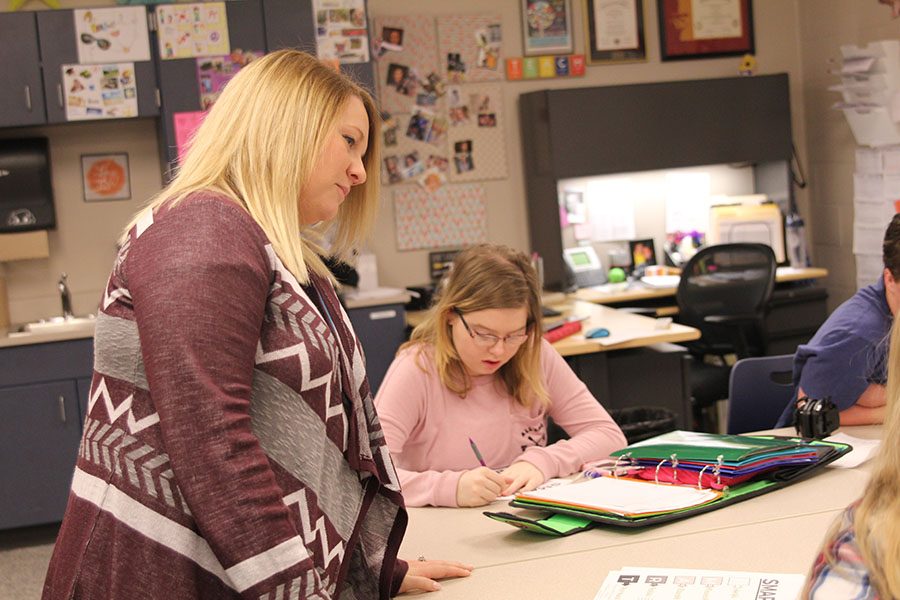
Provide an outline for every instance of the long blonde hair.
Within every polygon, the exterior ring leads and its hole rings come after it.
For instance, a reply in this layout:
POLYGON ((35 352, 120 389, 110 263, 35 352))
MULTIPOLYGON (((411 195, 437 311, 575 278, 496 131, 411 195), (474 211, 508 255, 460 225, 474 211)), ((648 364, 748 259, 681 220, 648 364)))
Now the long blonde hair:
POLYGON ((302 284, 309 281, 309 271, 331 278, 321 259, 320 237, 330 225, 303 226, 301 190, 313 171, 347 101, 354 96, 363 101, 369 122, 369 143, 362 162, 369 175, 365 183, 353 187, 339 210, 329 253, 343 257, 372 230, 379 192, 380 119, 372 97, 365 89, 308 54, 295 50, 278 50, 253 61, 230 81, 196 132, 175 178, 144 207, 125 228, 124 237, 148 210, 154 211, 165 203, 176 204, 192 193, 206 190, 224 195, 245 209, 264 231, 278 256, 302 284))
POLYGON ((870 479, 854 517, 854 526, 859 549, 867 567, 870 579, 881 598, 900 598, 900 326, 895 318, 891 333, 883 440, 870 479))
POLYGON ((524 406, 531 406, 536 399, 545 406, 550 403, 541 377, 540 359, 541 337, 541 311, 540 288, 535 270, 525 254, 502 245, 480 244, 462 251, 454 259, 452 269, 442 282, 434 304, 424 321, 414 329, 409 342, 401 346, 401 350, 409 347, 419 349, 420 366, 424 368, 425 350, 433 349, 433 359, 442 383, 453 392, 464 397, 471 387, 471 382, 452 341, 450 319, 455 310, 464 313, 489 309, 526 307, 529 328, 527 340, 510 360, 500 368, 497 374, 506 391, 524 406))

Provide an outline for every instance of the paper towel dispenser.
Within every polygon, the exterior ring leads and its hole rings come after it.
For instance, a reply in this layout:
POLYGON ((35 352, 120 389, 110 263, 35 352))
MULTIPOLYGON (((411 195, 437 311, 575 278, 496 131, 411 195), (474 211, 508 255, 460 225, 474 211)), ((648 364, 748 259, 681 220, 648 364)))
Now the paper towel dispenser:
POLYGON ((0 233, 19 232, 55 228, 55 216, 50 169, 49 145, 47 138, 15 138, 0 140, 0 233))

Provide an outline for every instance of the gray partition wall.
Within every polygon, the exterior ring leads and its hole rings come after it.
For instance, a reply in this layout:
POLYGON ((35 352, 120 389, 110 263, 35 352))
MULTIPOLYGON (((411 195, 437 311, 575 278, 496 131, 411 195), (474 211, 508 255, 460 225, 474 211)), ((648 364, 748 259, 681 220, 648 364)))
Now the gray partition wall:
POLYGON ((545 283, 548 289, 560 288, 564 281, 557 189, 559 179, 726 163, 748 163, 755 166, 756 191, 784 201, 789 194, 792 141, 788 75, 773 75, 540 91, 522 94, 519 100, 531 248, 544 257, 545 283))

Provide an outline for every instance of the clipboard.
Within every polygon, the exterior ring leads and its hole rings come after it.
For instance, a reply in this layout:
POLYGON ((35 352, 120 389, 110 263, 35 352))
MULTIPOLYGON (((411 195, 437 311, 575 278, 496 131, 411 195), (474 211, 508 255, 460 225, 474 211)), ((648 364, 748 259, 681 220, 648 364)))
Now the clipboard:
MULTIPOLYGON (((566 536, 600 525, 628 528, 640 528, 674 521, 711 511, 756 497, 787 486, 810 476, 852 450, 849 444, 819 440, 804 440, 800 438, 773 436, 755 436, 789 447, 814 448, 817 458, 814 462, 776 468, 723 489, 715 499, 693 506, 648 514, 628 515, 619 515, 582 506, 534 500, 520 494, 509 503, 512 507, 543 511, 546 516, 534 517, 506 512, 484 511, 486 517, 520 528, 551 536, 566 536), (554 515, 565 515, 570 518, 563 522, 555 520, 554 515)), ((656 481, 644 481, 646 485, 670 486, 673 484, 656 481)), ((624 456, 632 446, 615 453, 624 456)), ((747 436, 719 436, 715 434, 706 434, 719 437, 751 437, 747 436)), ((564 488, 569 489, 577 487, 577 483, 564 488)), ((644 442, 652 442, 655 438, 644 442)))

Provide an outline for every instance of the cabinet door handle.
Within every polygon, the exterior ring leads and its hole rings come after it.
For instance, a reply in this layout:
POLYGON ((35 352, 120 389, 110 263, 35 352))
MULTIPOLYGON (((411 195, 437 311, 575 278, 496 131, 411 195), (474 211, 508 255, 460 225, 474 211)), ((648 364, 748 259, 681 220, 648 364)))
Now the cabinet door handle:
POLYGON ((397 316, 397 311, 392 309, 387 309, 389 310, 374 311, 369 314, 369 319, 374 321, 375 320, 391 319, 397 316))
POLYGON ((32 99, 30 89, 30 85, 24 85, 26 107, 29 112, 33 111, 32 110, 32 99))
POLYGON ((64 108, 63 94, 61 82, 56 85, 57 88, 58 104, 60 108, 64 108))
POLYGON ((59 413, 60 419, 62 423, 66 423, 67 419, 66 415, 65 400, 64 396, 60 395, 58 398, 59 413))

